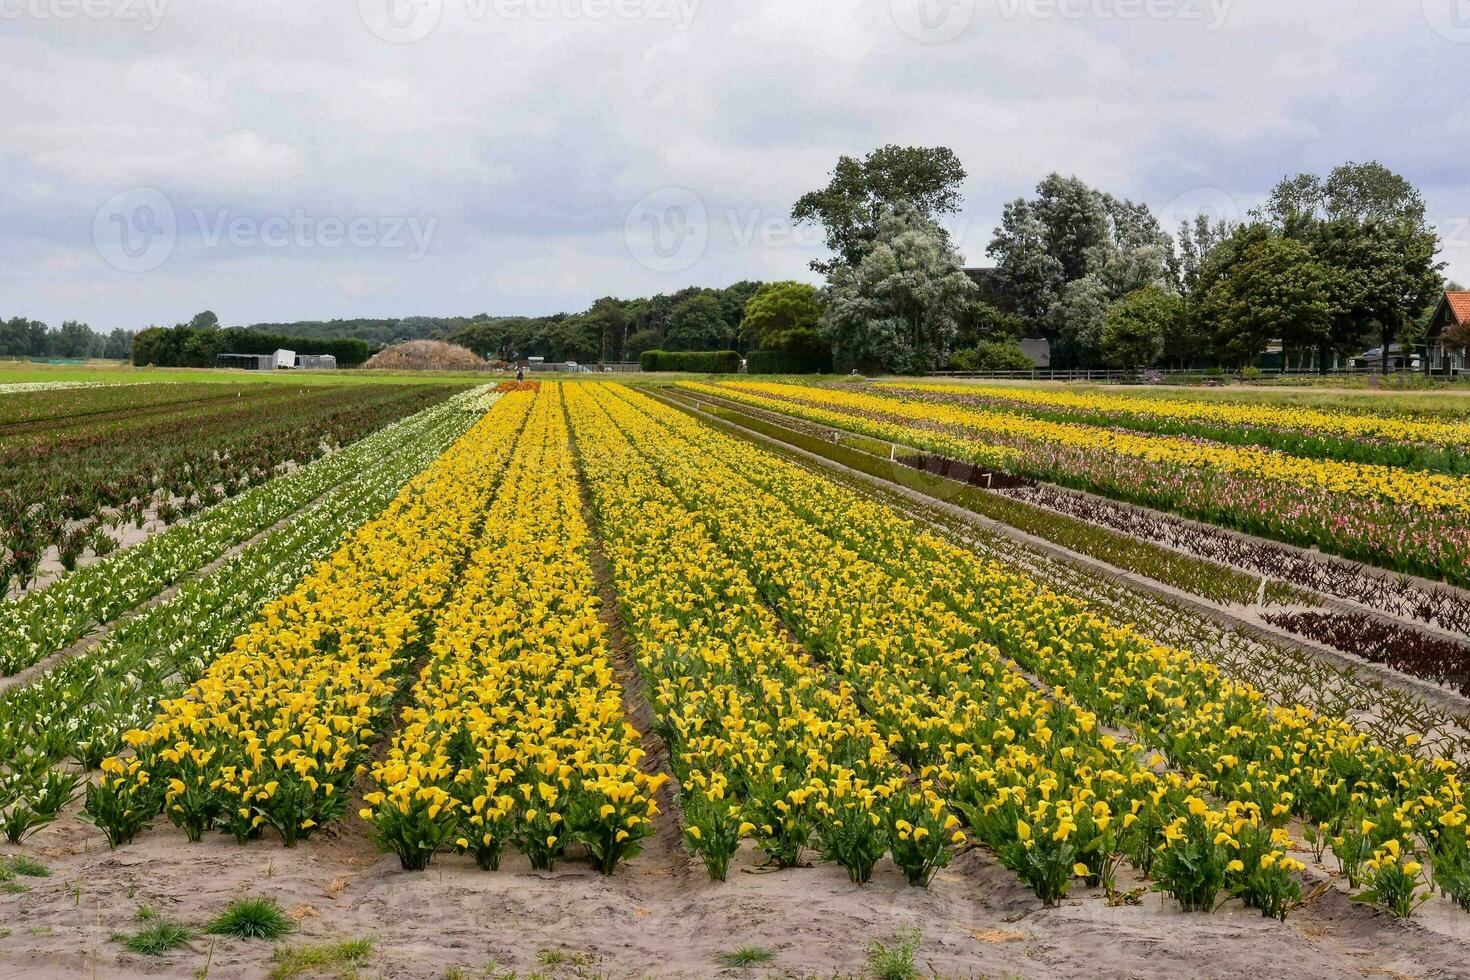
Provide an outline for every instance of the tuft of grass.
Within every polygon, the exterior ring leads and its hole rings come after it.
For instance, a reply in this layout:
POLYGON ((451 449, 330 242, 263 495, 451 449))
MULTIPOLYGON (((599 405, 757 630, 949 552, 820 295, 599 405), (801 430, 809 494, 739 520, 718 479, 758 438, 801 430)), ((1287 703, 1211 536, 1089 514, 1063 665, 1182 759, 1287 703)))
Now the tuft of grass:
POLYGON ((579 967, 588 965, 589 959, 583 954, 569 951, 559 948, 542 948, 537 955, 539 965, 554 967, 559 966, 574 966, 579 967))
POLYGON ((293 924, 275 900, 268 898, 244 898, 231 903, 226 910, 205 928, 209 934, 233 936, 240 939, 254 939, 277 940, 292 931, 293 924))
POLYGON ((49 869, 36 860, 25 855, 16 855, 9 860, 8 869, 16 875, 31 877, 49 877, 51 873, 49 869))
POLYGON ((724 966, 728 968, 747 968, 765 964, 774 960, 776 955, 773 951, 757 946, 746 946, 732 951, 720 954, 717 959, 724 966))
POLYGON ((920 975, 913 959, 921 942, 918 928, 899 933, 892 937, 890 946, 878 941, 870 942, 866 948, 868 959, 868 971, 875 980, 918 980, 920 975))
POLYGON ((148 922, 157 919, 157 912, 147 903, 138 905, 135 911, 135 919, 141 922, 148 922))
POLYGON ((312 946, 288 947, 277 947, 273 955, 274 967, 268 975, 268 980, 290 980, 308 973, 351 970, 361 965, 371 953, 373 946, 372 939, 360 939, 337 943, 312 946))
POLYGON ((131 951, 140 955, 157 956, 183 946, 191 938, 188 929, 181 925, 164 920, 155 920, 152 925, 134 934, 118 934, 113 937, 131 951))
POLYGON ((0 879, 0 891, 9 894, 19 894, 27 892, 29 890, 27 886, 19 882, 12 879, 0 879))

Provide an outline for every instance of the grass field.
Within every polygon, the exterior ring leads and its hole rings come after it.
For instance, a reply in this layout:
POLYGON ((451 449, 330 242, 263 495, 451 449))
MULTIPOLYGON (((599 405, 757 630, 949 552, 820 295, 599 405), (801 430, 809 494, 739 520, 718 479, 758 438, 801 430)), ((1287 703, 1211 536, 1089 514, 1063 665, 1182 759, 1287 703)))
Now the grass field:
POLYGON ((1470 757, 1470 594, 1460 589, 1470 508, 1463 457, 1470 419, 1277 391, 1229 401, 1191 391, 674 377, 505 384, 499 378, 360 374, 270 376, 99 368, 72 379, 135 383, 0 395, 0 447, 17 453, 0 497, 14 502, 0 556, 13 571, 0 613, 0 970, 19 974, 503 976, 1212 976, 1454 973, 1470 938, 1470 807, 1459 776, 1470 757), (51 538, 35 545, 18 528, 44 513, 51 538), (58 560, 80 528, 94 545, 58 560))

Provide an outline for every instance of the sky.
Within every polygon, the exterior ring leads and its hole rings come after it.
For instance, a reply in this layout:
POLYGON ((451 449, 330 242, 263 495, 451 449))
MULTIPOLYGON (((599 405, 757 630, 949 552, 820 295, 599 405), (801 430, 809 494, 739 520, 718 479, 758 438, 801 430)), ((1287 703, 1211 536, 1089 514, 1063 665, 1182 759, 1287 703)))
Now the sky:
POLYGON ((209 308, 226 324, 336 318, 575 312, 602 295, 629 297, 751 279, 816 279, 807 263, 823 255, 820 231, 789 222, 795 198, 823 185, 836 160, 890 143, 951 146, 967 168, 962 212, 946 222, 968 264, 980 265, 1003 206, 1054 170, 1150 205, 1169 228, 1196 211, 1240 218, 1284 175, 1373 159, 1401 172, 1424 191, 1451 277, 1470 283, 1470 119, 1463 80, 1470 57, 1470 0, 0 0, 0 316, 83 320, 101 331, 177 322, 209 308))

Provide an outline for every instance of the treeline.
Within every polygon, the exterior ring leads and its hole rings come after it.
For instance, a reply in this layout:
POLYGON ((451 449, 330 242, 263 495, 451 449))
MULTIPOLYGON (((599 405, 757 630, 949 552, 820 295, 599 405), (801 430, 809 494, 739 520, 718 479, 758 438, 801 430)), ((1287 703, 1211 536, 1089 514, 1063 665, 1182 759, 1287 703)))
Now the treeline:
POLYGON ((343 338, 322 340, 282 334, 272 334, 242 327, 220 328, 213 312, 205 311, 188 323, 179 323, 172 327, 151 327, 140 332, 133 338, 133 363, 140 366, 149 365, 163 367, 212 367, 221 353, 270 354, 279 349, 288 349, 300 354, 333 354, 341 367, 360 365, 373 353, 373 345, 359 338, 343 338))
POLYGON ((586 312, 540 317, 481 317, 439 338, 462 345, 495 361, 542 355, 549 360, 587 363, 635 361, 647 350, 700 351, 747 350, 748 342, 742 331, 748 302, 762 287, 762 283, 743 281, 723 289, 690 287, 671 294, 628 300, 609 297, 596 300, 586 312))
POLYGON ((308 340, 331 340, 349 338, 364 340, 376 349, 412 340, 427 339, 440 339, 476 320, 488 319, 487 314, 476 317, 438 317, 368 318, 337 319, 326 321, 300 321, 288 323, 262 323, 250 324, 245 328, 255 332, 301 338, 308 340))
POLYGON ((812 265, 826 276, 819 333, 834 348, 838 364, 911 374, 942 369, 1028 368, 1017 337, 1050 340, 1054 367, 1246 366, 1255 364, 1277 343, 1285 366, 1326 368, 1364 352, 1368 345, 1410 344, 1421 337, 1444 284, 1436 234, 1427 222, 1423 197, 1407 180, 1376 163, 1343 165, 1323 179, 1307 173, 1281 181, 1265 205, 1238 223, 1197 216, 1169 234, 1146 205, 1095 189, 1076 178, 1052 174, 1039 183, 1034 196, 1010 202, 987 250, 996 267, 966 273, 941 220, 959 210, 964 170, 950 149, 889 146, 860 159, 842 157, 827 186, 800 198, 792 217, 824 227, 832 259, 812 265))
POLYGON ((131 356, 133 334, 126 330, 119 328, 106 335, 95 332, 87 324, 76 321, 65 321, 60 328, 53 329, 43 322, 15 316, 7 321, 0 321, 0 357, 13 358, 43 357, 66 358, 98 358, 125 359, 131 356))
POLYGON ((1377 163, 1348 163, 1323 178, 1307 173, 1286 179, 1242 222, 1228 223, 1200 215, 1169 236, 1146 207, 1088 187, 1079 179, 1050 175, 1038 185, 1035 197, 1010 203, 988 251, 997 264, 992 285, 999 305, 1023 318, 1028 333, 1053 341, 1056 365, 1069 367, 1244 366, 1255 364, 1270 345, 1280 343, 1284 365, 1327 368, 1376 344, 1385 350, 1419 341, 1444 286, 1437 235, 1427 222, 1423 197, 1408 181, 1377 163))

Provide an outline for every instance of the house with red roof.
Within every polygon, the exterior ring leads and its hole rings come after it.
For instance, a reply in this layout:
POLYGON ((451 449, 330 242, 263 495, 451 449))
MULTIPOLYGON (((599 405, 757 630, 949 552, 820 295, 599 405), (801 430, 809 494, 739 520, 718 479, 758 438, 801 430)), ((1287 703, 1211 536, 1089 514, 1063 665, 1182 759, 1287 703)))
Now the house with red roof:
POLYGON ((1470 323, 1470 291, 1447 291, 1442 299, 1426 332, 1426 355, 1424 361, 1426 373, 1455 375, 1466 372, 1467 354, 1465 349, 1448 342, 1445 336, 1451 329, 1470 323))

